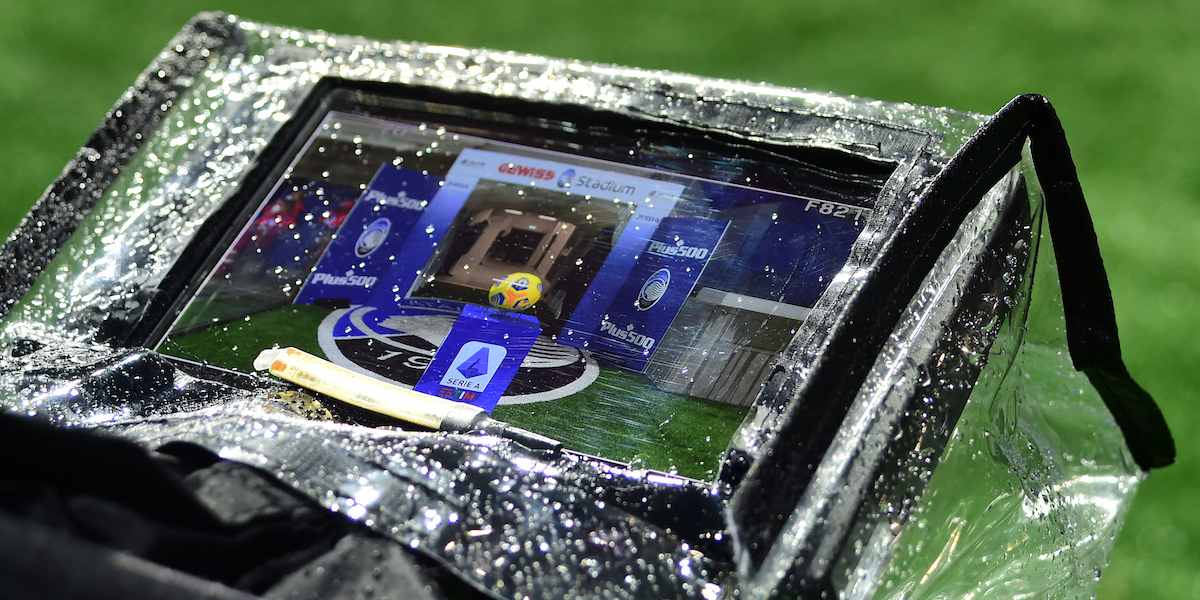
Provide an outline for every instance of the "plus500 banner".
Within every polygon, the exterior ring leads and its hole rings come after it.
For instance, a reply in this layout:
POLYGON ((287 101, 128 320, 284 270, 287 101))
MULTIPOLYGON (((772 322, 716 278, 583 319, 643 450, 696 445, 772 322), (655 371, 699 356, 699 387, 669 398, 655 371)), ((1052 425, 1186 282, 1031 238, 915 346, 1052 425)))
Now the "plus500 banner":
POLYGON ((642 371, 663 336, 688 297, 728 226, 728 221, 691 218, 663 218, 626 278, 587 344, 591 352, 626 368, 642 371))
POLYGON ((357 305, 365 303, 372 291, 383 279, 395 260, 414 225, 421 216, 429 202, 440 190, 441 178, 390 165, 384 165, 379 170, 350 213, 295 300, 295 304, 311 304, 321 299, 334 300, 343 305, 357 305))

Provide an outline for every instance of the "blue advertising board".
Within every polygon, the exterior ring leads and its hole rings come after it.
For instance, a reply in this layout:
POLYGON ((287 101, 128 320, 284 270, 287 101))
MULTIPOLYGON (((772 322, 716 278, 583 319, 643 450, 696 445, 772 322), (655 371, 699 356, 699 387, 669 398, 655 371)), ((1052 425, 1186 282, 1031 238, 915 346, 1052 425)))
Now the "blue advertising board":
POLYGON ((380 168, 347 217, 297 296, 295 304, 312 304, 324 299, 347 305, 365 304, 373 289, 383 280, 414 226, 442 185, 442 178, 385 163, 380 168))
POLYGON ((587 348, 594 354, 629 369, 642 371, 699 278, 729 225, 729 221, 670 217, 663 219, 636 260, 587 344, 587 348))

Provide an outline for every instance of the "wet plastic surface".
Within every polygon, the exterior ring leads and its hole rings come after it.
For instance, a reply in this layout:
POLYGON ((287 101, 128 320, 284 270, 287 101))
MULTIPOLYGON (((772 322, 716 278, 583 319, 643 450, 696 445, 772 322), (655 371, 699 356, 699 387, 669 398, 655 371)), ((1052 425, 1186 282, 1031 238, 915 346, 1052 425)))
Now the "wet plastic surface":
MULTIPOLYGON (((223 457, 264 469, 311 498, 446 566, 478 589, 502 598, 770 596, 810 590, 797 570, 819 574, 827 591, 847 597, 1091 595, 1140 475, 1096 392, 1068 366, 1051 247, 1041 240, 1040 196, 1026 200, 1017 176, 1030 178, 1028 163, 994 190, 931 271, 818 465, 800 503, 759 516, 781 532, 759 548, 734 548, 728 510, 733 487, 769 444, 791 395, 824 349, 841 313, 937 171, 983 121, 982 116, 771 87, 493 52, 373 41, 279 28, 218 17, 200 21, 199 29, 229 28, 228 43, 200 45, 207 64, 157 108, 160 115, 105 146, 122 157, 103 164, 124 169, 112 180, 82 171, 70 180, 100 199, 88 214, 89 202, 66 202, 67 212, 46 217, 57 232, 75 231, 27 294, 28 277, 6 278, 5 298, 22 298, 8 313, 0 333, 0 405, 17 414, 133 440, 151 449, 173 441, 193 442, 223 457), (281 385, 247 378, 238 387, 186 374, 152 351, 108 345, 136 326, 201 227, 233 196, 270 140, 299 110, 308 93, 324 77, 398 83, 591 108, 786 145, 811 145, 898 162, 847 265, 801 327, 725 457, 721 480, 707 484, 573 455, 534 451, 495 437, 408 432, 323 421, 324 413, 280 399, 281 385), (892 448, 882 469, 856 461, 864 451, 892 448), (960 418, 945 400, 970 396, 960 418), (998 233, 1014 222, 1027 228, 1009 240, 998 233), (1011 207, 1029 203, 1019 219, 1011 207)), ((178 52, 194 63, 192 36, 182 35, 178 52)), ((79 164, 101 164, 99 151, 84 150, 79 164)), ((56 241, 29 240, 45 256, 56 241)))
POLYGON ((26 376, 9 382, 6 399, 23 398, 20 410, 29 416, 63 424, 103 426, 101 431, 156 448, 172 442, 192 442, 222 457, 267 470, 319 502, 428 555, 442 560, 485 590, 512 590, 520 596, 552 598, 598 592, 633 597, 663 597, 683 593, 715 597, 729 569, 722 557, 718 492, 693 482, 652 472, 623 470, 561 454, 533 451, 496 437, 409 433, 316 422, 304 418, 266 390, 248 391, 190 378, 153 353, 57 345, 17 357, 10 352, 5 364, 26 376), (661 518, 661 527, 646 518, 661 518), (680 534, 698 541, 689 545, 680 534))

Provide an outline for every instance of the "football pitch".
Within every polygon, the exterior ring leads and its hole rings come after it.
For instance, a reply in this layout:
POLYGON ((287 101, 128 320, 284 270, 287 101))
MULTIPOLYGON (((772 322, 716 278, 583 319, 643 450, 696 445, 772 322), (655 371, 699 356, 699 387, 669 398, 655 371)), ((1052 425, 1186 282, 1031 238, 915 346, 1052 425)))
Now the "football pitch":
MULTIPOLYGON (((659 391, 643 375, 622 369, 601 364, 599 377, 583 390, 562 398, 534 403, 498 406, 492 413, 493 418, 558 439, 569 449, 629 464, 698 479, 713 479, 721 454, 747 412, 747 408, 659 391)), ((291 346, 327 359, 316 338, 319 325, 330 314, 330 310, 308 305, 287 305, 264 312, 211 322, 170 340, 159 349, 165 353, 236 371, 251 372, 253 360, 264 348, 264 332, 269 332, 272 345, 291 346)))

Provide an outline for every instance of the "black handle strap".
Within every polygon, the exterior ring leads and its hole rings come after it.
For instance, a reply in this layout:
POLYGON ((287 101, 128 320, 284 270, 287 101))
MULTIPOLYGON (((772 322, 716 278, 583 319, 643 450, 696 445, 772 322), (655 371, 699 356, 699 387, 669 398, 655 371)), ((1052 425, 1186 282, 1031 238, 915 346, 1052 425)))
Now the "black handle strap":
POLYGON ((1111 291, 1092 222, 1060 121, 1049 101, 1039 95, 1022 95, 1010 102, 967 143, 1009 133, 1002 123, 1026 122, 1030 127, 1028 135, 1035 170, 1044 192, 1050 232, 1058 263, 1069 351, 1075 368, 1085 374, 1097 390, 1119 426, 1138 465, 1147 470, 1172 464, 1175 459, 1175 447, 1168 425, 1152 397, 1134 381, 1123 362, 1111 291))
MULTIPOLYGON (((774 543, 838 430, 850 405, 922 281, 973 208, 1020 160, 1026 141, 1030 143, 1034 167, 1043 188, 1049 224, 1060 275, 1069 350, 1075 367, 1089 378, 1115 419, 1137 464, 1144 470, 1171 465, 1176 455, 1168 425, 1150 395, 1132 379, 1122 360, 1111 293, 1092 224, 1061 124, 1049 102, 1040 95, 1022 95, 1013 100, 985 123, 964 145, 932 182, 871 274, 845 308, 842 321, 811 370, 800 393, 790 401, 763 452, 747 467, 729 504, 729 516, 750 569, 757 569, 774 543)), ((816 546, 797 550, 791 575, 810 582, 825 581, 832 566, 814 561, 816 546)), ((846 539, 858 506, 841 508, 822 525, 830 542, 846 539)), ((873 446, 855 460, 878 465, 885 453, 873 446)), ((840 501, 862 503, 863 498, 849 494, 840 501)), ((859 475, 875 472, 874 467, 861 466, 859 475)), ((850 482, 861 488, 873 478, 850 482)))
POLYGON ((1144 470, 1171 465, 1175 459, 1175 447, 1168 425, 1152 397, 1132 379, 1123 361, 1110 286, 1091 219, 1062 125, 1049 101, 1041 95, 1029 94, 1016 97, 999 111, 968 140, 931 187, 927 197, 957 197, 960 201, 954 212, 959 213, 973 205, 1020 160, 1025 140, 1029 141, 1034 167, 1044 192, 1049 228, 1058 264, 1069 351, 1075 368, 1085 374, 1099 393, 1120 428, 1137 464, 1144 470))

